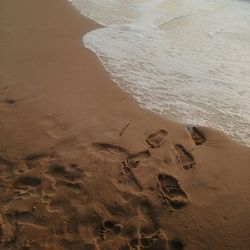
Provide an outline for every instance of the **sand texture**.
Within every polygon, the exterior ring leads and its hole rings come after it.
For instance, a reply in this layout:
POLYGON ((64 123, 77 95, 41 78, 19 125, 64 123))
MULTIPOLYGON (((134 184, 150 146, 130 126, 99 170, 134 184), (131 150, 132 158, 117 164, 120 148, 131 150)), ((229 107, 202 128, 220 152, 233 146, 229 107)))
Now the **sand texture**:
POLYGON ((111 80, 95 56, 83 47, 81 40, 82 35, 91 30, 98 28, 96 24, 80 15, 66 0, 0 0, 0 7, 0 249, 43 250, 53 250, 57 249, 74 250, 111 249, 118 250, 141 249, 164 250, 199 249, 250 249, 250 149, 231 141, 224 136, 210 129, 200 128, 188 128, 141 109, 131 97, 119 89, 111 80))

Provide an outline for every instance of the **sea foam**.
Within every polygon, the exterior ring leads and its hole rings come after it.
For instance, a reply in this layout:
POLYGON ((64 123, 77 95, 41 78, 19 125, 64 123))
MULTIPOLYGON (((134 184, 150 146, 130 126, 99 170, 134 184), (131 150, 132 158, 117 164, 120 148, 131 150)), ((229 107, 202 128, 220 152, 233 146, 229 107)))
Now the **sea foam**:
POLYGON ((72 4, 80 10, 82 14, 98 22, 105 27, 87 33, 83 38, 84 46, 95 52, 114 81, 123 89, 132 94, 141 106, 186 124, 192 124, 216 128, 226 133, 235 139, 250 145, 250 8, 250 4, 246 1, 220 0, 221 1, 193 0, 170 0, 71 0, 72 4))

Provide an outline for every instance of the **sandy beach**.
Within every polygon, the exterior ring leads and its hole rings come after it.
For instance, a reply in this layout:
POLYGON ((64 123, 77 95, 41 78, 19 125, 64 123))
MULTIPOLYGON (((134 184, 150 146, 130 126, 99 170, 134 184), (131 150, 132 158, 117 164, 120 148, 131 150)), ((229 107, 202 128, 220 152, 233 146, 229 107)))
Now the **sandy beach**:
POLYGON ((240 249, 247 250, 250 246, 250 149, 231 140, 214 130, 206 128, 188 128, 140 108, 133 98, 116 86, 94 54, 83 47, 81 37, 89 31, 98 28, 97 24, 81 15, 65 0, 52 1, 48 0, 1 0, 0 5, 0 193, 0 249, 64 250, 109 250, 150 249, 154 250, 207 249, 240 249))

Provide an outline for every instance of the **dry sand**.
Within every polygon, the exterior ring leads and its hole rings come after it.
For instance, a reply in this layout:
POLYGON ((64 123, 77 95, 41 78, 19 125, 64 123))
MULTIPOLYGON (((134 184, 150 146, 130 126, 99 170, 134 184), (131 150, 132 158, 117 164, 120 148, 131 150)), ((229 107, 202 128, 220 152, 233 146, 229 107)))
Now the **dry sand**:
POLYGON ((169 121, 147 111, 141 109, 131 97, 119 89, 109 78, 95 56, 82 47, 81 38, 83 34, 97 27, 95 23, 83 17, 65 0, 1 0, 0 5, 0 169, 0 229, 1 249, 23 249, 46 250, 63 249, 68 250, 89 249, 191 249, 250 249, 250 149, 232 142, 222 135, 209 129, 187 130, 184 126, 169 121))

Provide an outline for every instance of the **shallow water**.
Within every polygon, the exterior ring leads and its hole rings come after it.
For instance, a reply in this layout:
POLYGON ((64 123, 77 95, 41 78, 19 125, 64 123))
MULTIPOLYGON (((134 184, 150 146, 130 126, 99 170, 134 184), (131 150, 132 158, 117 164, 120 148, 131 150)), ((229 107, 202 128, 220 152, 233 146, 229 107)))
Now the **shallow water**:
POLYGON ((83 38, 83 42, 86 47, 95 52, 112 78, 119 86, 133 95, 142 106, 183 123, 199 125, 216 128, 227 133, 235 139, 250 145, 250 3, 246 1, 223 0, 219 1, 199 0, 110 0, 71 0, 72 4, 80 10, 82 14, 96 21, 106 27, 88 33, 83 38))

